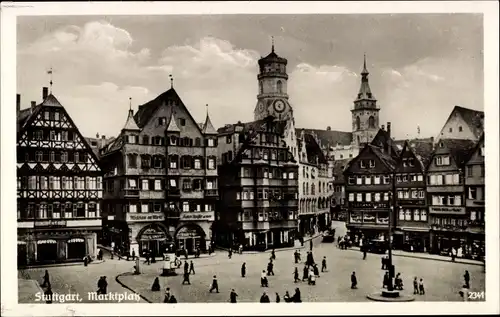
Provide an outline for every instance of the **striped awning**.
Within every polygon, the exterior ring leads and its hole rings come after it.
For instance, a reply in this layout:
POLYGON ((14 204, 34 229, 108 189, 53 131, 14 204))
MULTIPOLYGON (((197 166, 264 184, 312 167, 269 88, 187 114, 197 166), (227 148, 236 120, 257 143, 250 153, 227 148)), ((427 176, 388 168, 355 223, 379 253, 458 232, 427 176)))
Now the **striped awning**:
POLYGON ((82 243, 86 241, 82 238, 73 238, 69 240, 68 239, 68 243, 82 243))
POLYGON ((28 244, 24 241, 19 241, 18 239, 17 244, 20 245, 25 245, 28 244))
POLYGON ((39 240, 38 239, 37 244, 55 244, 57 243, 56 240, 50 239, 46 240, 39 240))

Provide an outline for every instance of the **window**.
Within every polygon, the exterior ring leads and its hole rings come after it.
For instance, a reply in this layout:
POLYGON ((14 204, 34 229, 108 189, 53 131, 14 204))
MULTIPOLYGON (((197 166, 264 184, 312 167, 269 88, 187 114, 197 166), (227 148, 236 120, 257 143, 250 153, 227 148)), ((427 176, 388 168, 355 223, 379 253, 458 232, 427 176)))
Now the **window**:
POLYGON ((427 211, 423 210, 421 210, 420 213, 420 221, 427 221, 427 211))
POLYGON ((36 151, 35 156, 35 160, 38 162, 42 162, 43 160, 43 152, 41 151, 36 151))
POLYGON ((163 157, 159 156, 155 156, 154 159, 154 168, 163 168, 163 157))
POLYGON ((154 182, 154 190, 158 190, 156 191, 162 190, 162 184, 161 180, 157 179, 154 182))
POLYGON ((59 203, 54 203, 53 208, 52 214, 52 218, 57 219, 61 218, 61 204, 59 203))
POLYGON ((376 185, 380 184, 380 179, 381 181, 380 176, 374 176, 374 184, 376 185))
POLYGON ((485 155, 484 149, 484 145, 483 144, 480 148, 480 156, 484 157, 485 155))
POLYGON ((190 210, 189 202, 183 202, 183 211, 185 212, 189 212, 190 210))
POLYGON ((134 135, 129 135, 128 138, 128 143, 131 144, 135 144, 136 142, 136 136, 134 135))
POLYGON ((137 183, 135 179, 128 179, 128 188, 131 189, 136 189, 137 187, 137 183))
POLYGON ((473 187, 469 187, 468 194, 468 199, 477 199, 477 188, 473 187))
POLYGON ((423 190, 419 190, 418 194, 418 198, 422 198, 421 199, 425 198, 425 191, 423 190))
POLYGON ((362 198, 363 194, 361 193, 357 193, 356 201, 358 202, 362 202, 363 200, 362 198))
POLYGON ((371 185, 371 177, 369 176, 365 176, 365 184, 367 185, 371 185))
POLYGON ((169 168, 173 169, 177 169, 178 167, 177 168, 178 160, 178 156, 174 155, 170 156, 169 157, 169 168))
POLYGON ((370 168, 374 168, 375 166, 375 161, 373 160, 369 160, 369 166, 370 168))
POLYGON ((402 182, 408 182, 408 175, 403 175, 402 178, 402 182))
POLYGON ((185 126, 186 124, 186 120, 184 118, 180 118, 179 121, 181 126, 185 126))
MULTIPOLYGON (((355 127, 356 125, 356 130, 360 130, 360 118, 358 115, 356 118, 356 122, 355 127)), ((359 143, 359 140, 358 141, 359 143)))
POLYGON ((128 164, 130 168, 137 168, 137 155, 133 154, 129 154, 128 157, 128 164))
POLYGON ((149 145, 149 136, 145 135, 142 137, 142 144, 145 145, 149 145))
POLYGON ((148 155, 141 155, 141 166, 144 170, 144 168, 149 168, 151 164, 151 157, 148 155))
POLYGON ((215 146, 215 142, 214 139, 208 139, 207 143, 209 147, 213 147, 215 146))
POLYGON ((281 94, 283 92, 283 88, 282 85, 283 85, 281 81, 279 79, 277 82, 277 92, 281 94))
POLYGON ((48 217, 47 209, 47 205, 48 204, 42 203, 37 207, 39 207, 38 214, 38 218, 43 219, 49 218, 48 217))
POLYGON ((145 191, 149 190, 149 180, 147 179, 143 179, 141 182, 142 190, 147 190, 145 191))
POLYGON ((64 217, 67 218, 73 218, 73 207, 72 203, 69 202, 64 205, 64 217))
POLYGON ((371 193, 366 193, 365 196, 365 201, 367 202, 371 202, 371 193))
POLYGON ((355 177, 353 176, 349 176, 348 179, 348 184, 350 185, 354 185, 355 181, 355 177))
POLYGON ((349 193, 349 201, 352 202, 354 201, 354 193, 349 193))
POLYGON ((450 133, 454 130, 450 127, 449 130, 450 133))
POLYGON ((208 158, 208 169, 215 169, 215 159, 213 158, 208 158))
POLYGON ((399 220, 405 220, 404 214, 405 216, 404 210, 400 210, 399 213, 399 220))
POLYGON ((463 130, 462 126, 459 126, 459 132, 462 132, 463 130))
POLYGON ((227 135, 229 136, 226 136, 226 144, 231 144, 232 140, 232 136, 231 135, 227 135))
POLYGON ((358 176, 356 179, 356 184, 358 185, 362 185, 363 181, 363 178, 358 176))
POLYGON ((375 128, 375 120, 373 116, 370 116, 369 119, 369 128, 375 128))
POLYGON ((384 201, 388 201, 389 199, 389 193, 385 192, 387 193, 384 193, 384 201))
POLYGON ((129 205, 129 213, 137 213, 137 205, 133 204, 129 205))
POLYGON ((468 178, 471 177, 473 177, 473 166, 467 166, 466 169, 466 173, 468 178))
POLYGON ((411 221, 412 219, 412 214, 410 210, 408 208, 405 212, 405 220, 407 221, 411 221))
POLYGON ((194 168, 197 169, 201 169, 201 160, 197 158, 194 160, 194 168))
POLYGON ((54 119, 55 121, 59 121, 60 119, 60 115, 58 111, 55 111, 54 114, 54 119))
POLYGON ((375 202, 379 202, 381 198, 381 194, 379 193, 375 193, 374 196, 374 200, 375 202))
POLYGON ((386 175, 385 177, 384 175, 384 184, 389 184, 390 182, 390 176, 386 175))
POLYGON ((170 136, 169 140, 169 144, 172 145, 176 145, 177 143, 177 137, 175 136, 170 136))
POLYGON ((288 179, 294 179, 295 177, 293 172, 289 172, 288 175, 288 179))
POLYGON ((159 126, 163 126, 166 125, 166 117, 159 117, 158 120, 158 124, 159 126))
POLYGON ((420 210, 416 209, 415 208, 413 215, 413 219, 414 221, 418 221, 422 220, 420 218, 420 210))
POLYGON ((421 174, 417 175, 417 181, 423 181, 423 176, 424 175, 421 174))
POLYGON ((48 111, 44 111, 44 118, 45 120, 49 120, 50 118, 50 112, 48 111))
POLYGON ((141 207, 141 212, 143 213, 147 213, 149 212, 149 208, 148 204, 142 204, 141 207))
POLYGON ((170 188, 177 188, 177 181, 174 179, 170 179, 169 184, 170 184, 170 188))
POLYGON ((360 163, 360 167, 362 168, 366 168, 366 165, 364 160, 361 160, 360 163))

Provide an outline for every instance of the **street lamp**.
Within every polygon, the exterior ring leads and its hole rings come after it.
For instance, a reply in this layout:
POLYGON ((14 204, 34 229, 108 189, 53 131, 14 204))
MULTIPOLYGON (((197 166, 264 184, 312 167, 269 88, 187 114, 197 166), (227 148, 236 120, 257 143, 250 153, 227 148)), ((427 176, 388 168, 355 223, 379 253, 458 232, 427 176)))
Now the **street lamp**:
POLYGON ((394 291, 394 286, 393 281, 395 272, 395 268, 392 261, 392 247, 393 227, 392 223, 395 216, 396 209, 396 188, 395 184, 396 182, 396 178, 395 173, 392 173, 392 190, 390 193, 390 211, 388 225, 388 258, 389 282, 387 286, 388 291, 394 291))

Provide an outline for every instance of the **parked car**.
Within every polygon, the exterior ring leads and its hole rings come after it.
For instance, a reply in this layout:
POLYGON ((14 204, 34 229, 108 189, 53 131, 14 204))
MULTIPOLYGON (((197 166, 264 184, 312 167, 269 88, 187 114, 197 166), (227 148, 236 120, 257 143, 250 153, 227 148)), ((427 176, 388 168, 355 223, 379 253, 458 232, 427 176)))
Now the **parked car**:
POLYGON ((365 247, 367 252, 381 254, 385 254, 388 249, 388 241, 376 239, 372 240, 371 240, 363 247, 365 247))
POLYGON ((335 229, 329 229, 323 233, 322 242, 331 243, 335 242, 335 229))

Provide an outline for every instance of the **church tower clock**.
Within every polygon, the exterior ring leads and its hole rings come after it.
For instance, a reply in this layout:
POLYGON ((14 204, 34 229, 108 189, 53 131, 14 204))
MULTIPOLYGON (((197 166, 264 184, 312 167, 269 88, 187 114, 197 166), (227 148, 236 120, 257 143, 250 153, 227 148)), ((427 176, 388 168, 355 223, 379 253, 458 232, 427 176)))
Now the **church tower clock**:
POLYGON ((257 104, 254 111, 254 120, 260 120, 269 116, 273 116, 277 119, 282 120, 287 120, 293 118, 293 112, 288 100, 287 85, 288 76, 286 72, 287 59, 278 56, 275 52, 273 43, 271 53, 265 57, 261 58, 258 62, 259 66, 259 73, 257 77, 258 78, 259 90, 257 97, 257 104))
POLYGON ((366 57, 365 55, 363 69, 361 73, 361 85, 357 97, 354 102, 354 108, 351 110, 352 114, 352 120, 353 142, 358 146, 362 144, 371 142, 374 137, 377 133, 379 129, 379 113, 380 109, 377 105, 377 101, 371 91, 369 84, 368 77, 369 73, 366 66, 366 57))

